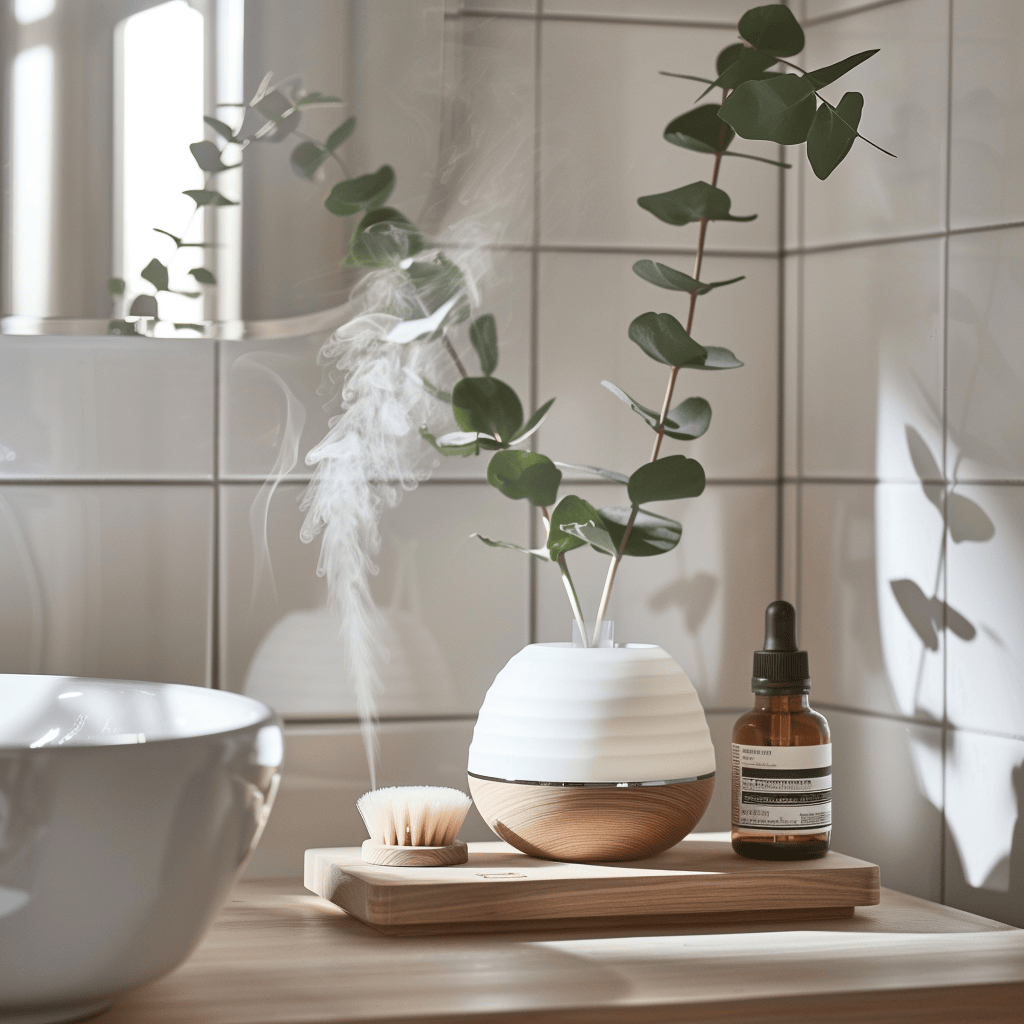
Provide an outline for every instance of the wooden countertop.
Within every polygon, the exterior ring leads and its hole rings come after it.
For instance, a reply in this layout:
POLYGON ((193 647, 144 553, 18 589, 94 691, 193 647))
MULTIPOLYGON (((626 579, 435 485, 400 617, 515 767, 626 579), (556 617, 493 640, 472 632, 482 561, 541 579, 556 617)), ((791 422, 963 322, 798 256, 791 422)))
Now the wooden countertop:
POLYGON ((383 936, 302 887, 298 880, 241 881, 192 958, 170 975, 127 996, 93 1020, 97 1024, 328 1024, 354 1022, 405 1024, 665 1024, 672 1022, 830 1022, 955 1024, 1024 1021, 1024 931, 882 888, 881 902, 844 920, 680 928, 573 930, 552 932, 401 938, 383 936))

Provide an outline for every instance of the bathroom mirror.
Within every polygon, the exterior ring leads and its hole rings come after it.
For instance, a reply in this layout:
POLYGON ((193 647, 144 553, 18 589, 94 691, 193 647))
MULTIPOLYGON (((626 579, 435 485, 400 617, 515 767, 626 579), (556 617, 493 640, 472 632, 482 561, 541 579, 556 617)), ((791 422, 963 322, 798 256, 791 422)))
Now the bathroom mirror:
POLYGON ((340 267, 352 221, 329 214, 322 204, 333 182, 392 164, 399 183, 390 202, 429 227, 444 118, 445 0, 6 0, 0 20, 2 47, 2 175, 0 314, 4 333, 106 333, 109 319, 124 315, 133 296, 154 290, 140 274, 153 258, 168 266, 172 290, 203 293, 197 298, 161 292, 158 334, 175 334, 175 321, 205 324, 206 335, 252 333, 248 325, 295 318, 340 305, 350 285, 340 267), (241 151, 202 122, 208 114, 235 128, 267 74, 291 96, 318 92, 342 101, 304 106, 300 117, 241 151), (293 171, 291 155, 304 138, 323 140, 352 115, 357 128, 332 160, 307 181, 293 171), (183 191, 204 188, 204 175, 188 146, 205 138, 221 147, 223 163, 241 166, 217 175, 213 187, 236 205, 198 207, 183 191), (191 269, 208 269, 217 286, 200 288, 191 269), (125 280, 123 297, 107 290, 111 277, 125 280), (194 244, 177 248, 172 235, 194 244))

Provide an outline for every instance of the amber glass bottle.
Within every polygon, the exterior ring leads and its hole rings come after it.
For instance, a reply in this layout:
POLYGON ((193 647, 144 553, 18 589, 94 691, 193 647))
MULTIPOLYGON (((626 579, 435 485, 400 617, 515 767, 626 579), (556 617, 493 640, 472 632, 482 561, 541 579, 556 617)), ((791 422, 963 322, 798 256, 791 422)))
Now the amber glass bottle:
POLYGON ((755 653, 752 689, 755 695, 754 708, 735 723, 732 740, 732 844, 735 851, 745 857, 767 860, 790 860, 822 857, 828 851, 831 831, 831 745, 828 721, 809 707, 810 683, 807 652, 797 649, 795 608, 785 601, 775 601, 767 607, 764 649, 755 653))

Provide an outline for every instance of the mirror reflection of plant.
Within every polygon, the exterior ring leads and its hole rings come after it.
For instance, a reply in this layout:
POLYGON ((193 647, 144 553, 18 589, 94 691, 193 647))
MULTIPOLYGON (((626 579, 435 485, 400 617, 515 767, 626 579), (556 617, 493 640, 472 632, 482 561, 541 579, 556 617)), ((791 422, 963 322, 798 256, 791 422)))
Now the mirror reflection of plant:
POLYGON ((742 367, 742 362, 727 348, 699 343, 691 336, 697 298, 744 278, 709 282, 700 280, 707 230, 711 221, 750 221, 757 215, 732 215, 730 196, 717 186, 723 156, 733 156, 774 164, 780 162, 729 149, 735 137, 772 141, 784 145, 806 143, 808 160, 815 174, 824 180, 846 156, 857 138, 864 97, 849 92, 835 105, 819 93, 878 51, 865 51, 825 68, 805 73, 787 60, 804 49, 804 34, 789 8, 775 4, 750 9, 738 22, 741 39, 718 54, 715 79, 666 72, 662 73, 707 84, 702 98, 716 88, 722 89, 723 103, 701 105, 672 120, 663 133, 668 143, 714 157, 710 182, 697 181, 663 193, 639 197, 639 206, 674 227, 698 224, 697 253, 692 275, 651 260, 638 260, 632 268, 639 277, 664 290, 685 293, 685 325, 671 313, 649 311, 635 318, 628 328, 628 338, 650 358, 670 368, 661 407, 650 408, 610 382, 601 383, 642 419, 655 434, 650 459, 630 474, 596 467, 557 463, 543 454, 518 448, 538 426, 554 400, 550 400, 525 424, 521 403, 511 388, 492 376, 498 360, 492 321, 476 320, 473 338, 484 376, 461 379, 451 393, 452 411, 460 431, 436 438, 424 429, 423 436, 445 456, 464 456, 492 450, 487 481, 512 500, 526 499, 540 510, 547 532, 546 546, 534 549, 480 537, 488 545, 520 550, 558 565, 584 642, 588 643, 581 610, 565 559, 566 553, 586 545, 611 558, 597 613, 592 642, 597 643, 621 558, 653 556, 671 551, 680 541, 682 525, 645 507, 652 503, 700 496, 706 484, 702 464, 681 454, 661 455, 664 437, 691 442, 706 433, 711 423, 711 404, 697 395, 672 404, 680 370, 718 371, 742 367), (585 472, 625 486, 629 504, 598 509, 574 493, 557 500, 563 470, 585 472), (769 70, 779 64, 800 71, 797 75, 769 70))

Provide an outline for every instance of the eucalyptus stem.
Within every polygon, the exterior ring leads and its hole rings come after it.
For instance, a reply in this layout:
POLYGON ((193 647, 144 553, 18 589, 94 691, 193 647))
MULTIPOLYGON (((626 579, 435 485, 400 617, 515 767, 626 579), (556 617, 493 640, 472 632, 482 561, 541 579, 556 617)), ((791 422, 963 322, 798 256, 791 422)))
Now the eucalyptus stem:
MULTIPOLYGON (((589 647, 586 628, 584 623, 581 606, 567 566, 564 551, 556 556, 556 561, 559 567, 563 583, 578 626, 584 647, 589 647)), ((549 510, 545 506, 540 506, 547 534, 549 534, 551 526, 549 510)))
MULTIPOLYGON (((611 560, 599 604, 592 643, 597 644, 602 623, 606 615, 616 575, 639 511, 639 504, 633 504, 618 547, 611 560)), ((665 423, 669 412, 679 370, 678 366, 671 366, 666 391, 656 429, 656 436, 649 462, 655 462, 659 457, 665 429, 665 423)), ((699 223, 699 236, 693 276, 699 282, 702 266, 708 219, 702 216, 699 223)), ((719 143, 716 149, 711 185, 716 187, 725 146, 727 127, 724 123, 719 136, 719 143)), ((690 295, 686 329, 687 335, 691 332, 698 295, 696 289, 690 295)), ((723 102, 729 91, 723 90, 723 102)))

